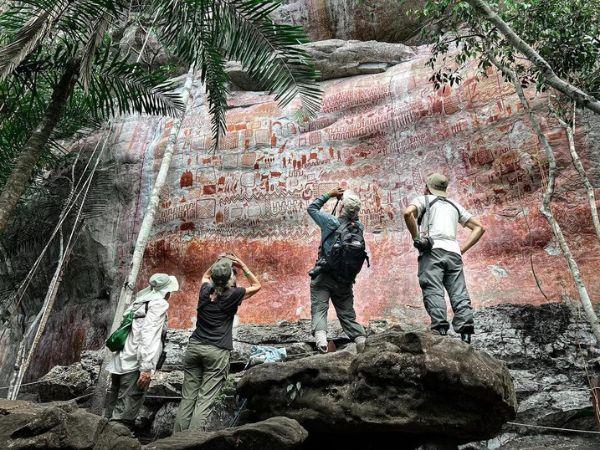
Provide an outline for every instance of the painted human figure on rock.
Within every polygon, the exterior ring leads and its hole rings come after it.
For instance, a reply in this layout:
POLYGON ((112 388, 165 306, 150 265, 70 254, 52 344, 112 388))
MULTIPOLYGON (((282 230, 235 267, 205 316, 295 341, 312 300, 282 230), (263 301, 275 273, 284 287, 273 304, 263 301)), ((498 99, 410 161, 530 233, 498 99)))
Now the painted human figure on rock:
POLYGON ((452 323, 454 330, 461 335, 461 339, 470 344, 474 328, 473 314, 471 302, 464 277, 462 255, 478 242, 485 230, 480 221, 464 209, 458 202, 447 198, 448 179, 443 175, 434 172, 427 179, 424 195, 414 198, 404 212, 404 220, 413 239, 414 246, 419 250, 418 265, 418 277, 426 310, 431 318, 431 329, 441 335, 446 335, 450 325, 447 319, 447 311, 444 289, 448 292, 454 315, 452 323), (459 224, 471 230, 470 235, 461 246, 456 239, 457 225, 459 224))
POLYGON ((203 274, 197 309, 198 314, 196 328, 189 341, 184 357, 184 379, 182 389, 182 398, 174 425, 174 432, 190 429, 204 430, 214 403, 226 380, 229 370, 230 353, 233 349, 233 340, 232 333, 234 317, 242 301, 256 294, 262 287, 257 278, 240 258, 232 254, 227 254, 222 256, 203 274), (237 286, 236 270, 241 270, 251 285, 246 288, 237 286))
POLYGON ((327 332, 327 316, 330 298, 342 327, 347 336, 356 343, 358 351, 364 351, 366 335, 364 327, 357 322, 354 307, 353 283, 365 260, 368 261, 363 234, 364 227, 358 216, 361 206, 360 200, 356 194, 338 187, 319 197, 310 204, 307 211, 310 216, 321 229, 321 242, 316 266, 308 273, 311 277, 310 289, 312 329, 318 350, 324 353, 328 349, 327 332), (337 198, 340 205, 338 216, 321 211, 323 206, 330 198, 337 198))

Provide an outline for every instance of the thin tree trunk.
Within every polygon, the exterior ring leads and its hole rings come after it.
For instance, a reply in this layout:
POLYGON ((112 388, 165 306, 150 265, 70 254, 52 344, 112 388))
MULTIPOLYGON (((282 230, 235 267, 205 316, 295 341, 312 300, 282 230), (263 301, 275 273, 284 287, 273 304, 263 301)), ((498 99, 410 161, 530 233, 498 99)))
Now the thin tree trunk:
MULTIPOLYGON (((177 146, 177 141, 182 122, 185 116, 185 110, 182 115, 174 120, 158 174, 156 178, 137 238, 127 280, 121 291, 112 326, 111 332, 115 330, 119 324, 126 305, 130 302, 134 290, 146 247, 153 225, 155 215, 158 209, 160 193, 165 183, 174 152, 177 146)), ((194 69, 192 66, 188 72, 182 94, 182 101, 186 108, 194 78, 194 69)))
MULTIPOLYGON (((195 70, 193 64, 188 72, 181 96, 185 108, 181 116, 174 119, 165 151, 161 163, 158 175, 157 175, 136 241, 127 279, 121 290, 110 331, 111 334, 119 325, 124 311, 131 300, 145 251, 153 225, 155 215, 158 209, 160 194, 165 182, 171 163, 172 157, 177 146, 177 141, 181 126, 187 111, 187 106, 194 79, 195 70)), ((108 378, 105 368, 109 353, 106 349, 99 375, 94 397, 92 401, 91 411, 98 414, 102 411, 107 386, 108 378)))
POLYGON ((30 348, 25 359, 21 364, 15 365, 15 373, 12 378, 7 398, 10 400, 16 400, 25 374, 30 364, 40 342, 57 297, 58 291, 64 272, 66 262, 69 258, 76 242, 76 233, 78 234, 80 230, 79 226, 82 219, 82 213, 88 193, 93 181, 96 170, 102 157, 102 152, 100 152, 90 173, 83 187, 83 195, 65 248, 63 239, 62 228, 60 234, 60 256, 54 273, 50 283, 41 309, 42 315, 30 348))
POLYGON ((490 7, 485 0, 465 0, 469 4, 495 26, 498 30, 512 45, 517 50, 521 53, 533 64, 539 69, 548 85, 572 99, 580 106, 591 110, 596 113, 600 114, 600 101, 564 80, 558 77, 547 61, 542 58, 537 51, 519 37, 509 25, 497 14, 490 7))
POLYGON ((50 102, 39 125, 30 137, 18 156, 14 167, 0 194, 0 235, 3 234, 5 228, 20 199, 27 187, 29 181, 52 133, 60 120, 65 106, 75 86, 79 65, 77 61, 72 61, 63 74, 54 88, 50 102))
MULTIPOLYGON (((78 190, 82 182, 85 187, 84 178, 90 164, 93 159, 100 144, 100 140, 94 149, 92 155, 84 167, 82 175, 75 185, 75 177, 74 173, 80 156, 79 152, 73 164, 72 169, 71 182, 72 184, 71 189, 60 215, 57 223, 46 244, 19 287, 14 297, 14 303, 11 307, 13 311, 12 313, 16 313, 18 307, 37 271, 37 270, 42 263, 45 255, 63 224, 80 197, 83 193, 84 189, 78 190)), ((103 153, 106 146, 107 141, 105 140, 100 152, 103 153)))
POLYGON ((569 145, 569 148, 573 164, 581 179, 586 191, 591 212, 592 219, 597 238, 600 242, 600 221, 596 201, 594 188, 587 175, 584 167, 576 150, 574 135, 575 129, 575 116, 576 110, 574 104, 572 125, 567 124, 566 122, 559 117, 557 117, 560 123, 565 129, 569 145))
MULTIPOLYGON (((20 343, 18 352, 15 360, 14 367, 17 368, 21 366, 25 357, 26 348, 30 338, 30 336, 34 331, 38 325, 42 315, 43 311, 41 309, 36 316, 34 320, 28 328, 24 333, 20 343)), ((19 373, 18 370, 14 370, 10 380, 9 381, 9 389, 7 393, 7 399, 11 399, 11 394, 10 387, 15 384, 19 373)))
POLYGON ((600 344, 600 324, 578 266, 576 262, 559 224, 553 214, 550 206, 554 192, 556 177, 556 160, 553 150, 542 131, 534 115, 526 98, 522 87, 516 75, 511 69, 501 66, 497 61, 493 60, 493 63, 502 71, 509 76, 515 88, 521 102, 527 113, 530 122, 539 140, 548 160, 548 182, 543 197, 542 204, 540 210, 548 222, 567 262, 568 267, 579 295, 582 306, 586 315, 587 320, 598 343, 600 344))

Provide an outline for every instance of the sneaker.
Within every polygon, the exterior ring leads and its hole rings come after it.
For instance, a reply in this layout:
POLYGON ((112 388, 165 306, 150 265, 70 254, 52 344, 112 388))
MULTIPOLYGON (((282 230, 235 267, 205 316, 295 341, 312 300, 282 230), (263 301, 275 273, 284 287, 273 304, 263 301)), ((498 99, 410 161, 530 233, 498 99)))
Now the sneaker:
POLYGON ((357 352, 360 353, 364 352, 366 344, 366 337, 364 336, 358 336, 354 341, 356 345, 357 352))
POLYGON ((328 344, 326 332, 327 331, 316 331, 315 334, 315 338, 317 349, 322 353, 327 353, 328 349, 328 344))
POLYGON ((467 333, 461 333, 461 341, 467 343, 467 344, 471 344, 471 339, 472 335, 467 333))

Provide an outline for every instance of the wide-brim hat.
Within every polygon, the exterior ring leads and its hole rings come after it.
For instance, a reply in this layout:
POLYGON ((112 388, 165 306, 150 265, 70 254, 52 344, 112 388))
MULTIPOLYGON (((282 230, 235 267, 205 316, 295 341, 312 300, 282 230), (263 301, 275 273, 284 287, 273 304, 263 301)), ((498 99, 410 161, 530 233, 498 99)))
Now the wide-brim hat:
POLYGON ((152 291, 159 292, 166 294, 172 292, 177 292, 179 289, 179 284, 177 278, 174 276, 162 273, 156 273, 151 276, 149 280, 150 287, 152 291))
POLYGON ((429 175, 426 181, 426 184, 432 194, 438 196, 443 197, 447 197, 447 193, 448 181, 447 177, 439 173, 434 173, 429 175))
POLYGON ((213 265, 211 269, 211 278, 214 283, 219 286, 225 286, 229 281, 231 277, 233 270, 233 265, 232 260, 226 257, 223 257, 216 261, 213 265))

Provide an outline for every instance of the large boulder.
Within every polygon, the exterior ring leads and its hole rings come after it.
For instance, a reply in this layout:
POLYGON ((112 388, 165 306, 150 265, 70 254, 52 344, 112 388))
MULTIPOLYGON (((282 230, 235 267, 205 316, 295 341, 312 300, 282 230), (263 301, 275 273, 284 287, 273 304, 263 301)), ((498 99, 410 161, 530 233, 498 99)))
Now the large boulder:
POLYGON ((22 401, 12 401, 1 399, 0 404, 0 440, 2 448, 19 449, 25 449, 42 448, 46 449, 111 450, 130 450, 139 449, 140 445, 127 428, 121 425, 109 422, 103 418, 84 411, 69 403, 59 403, 39 404, 22 401))
POLYGON ((44 402, 66 400, 72 399, 85 394, 92 386, 92 380, 89 372, 83 368, 81 363, 76 363, 69 366, 55 366, 34 385, 31 385, 29 391, 35 391, 39 395, 40 401, 44 402))
POLYGON ((284 417, 274 417, 264 421, 219 431, 209 432, 190 430, 178 433, 168 438, 156 441, 145 448, 149 450, 193 450, 213 449, 226 450, 233 449, 256 450, 281 450, 298 448, 308 437, 307 431, 295 420, 284 417))
MULTIPOLYGON (((312 57, 315 67, 320 73, 320 80, 328 80, 352 76, 385 72, 389 67, 414 58, 416 52, 407 45, 373 41, 375 40, 366 41, 331 39, 303 44, 298 46, 304 50, 312 57)), ((238 62, 229 62, 226 66, 226 70, 234 84, 241 90, 254 91, 263 90, 264 86, 251 79, 238 62)))
POLYGON ((368 436, 371 442, 390 438, 390 433, 415 443, 439 439, 457 444, 491 438, 498 433, 505 422, 515 417, 517 402, 511 377, 504 363, 457 340, 424 332, 405 332, 396 326, 389 330, 368 339, 366 351, 358 355, 345 351, 311 357, 285 363, 265 364, 249 370, 241 380, 238 388, 241 395, 247 397, 251 417, 258 419, 282 415, 296 419, 312 433, 344 435, 350 443, 359 435, 368 436))

